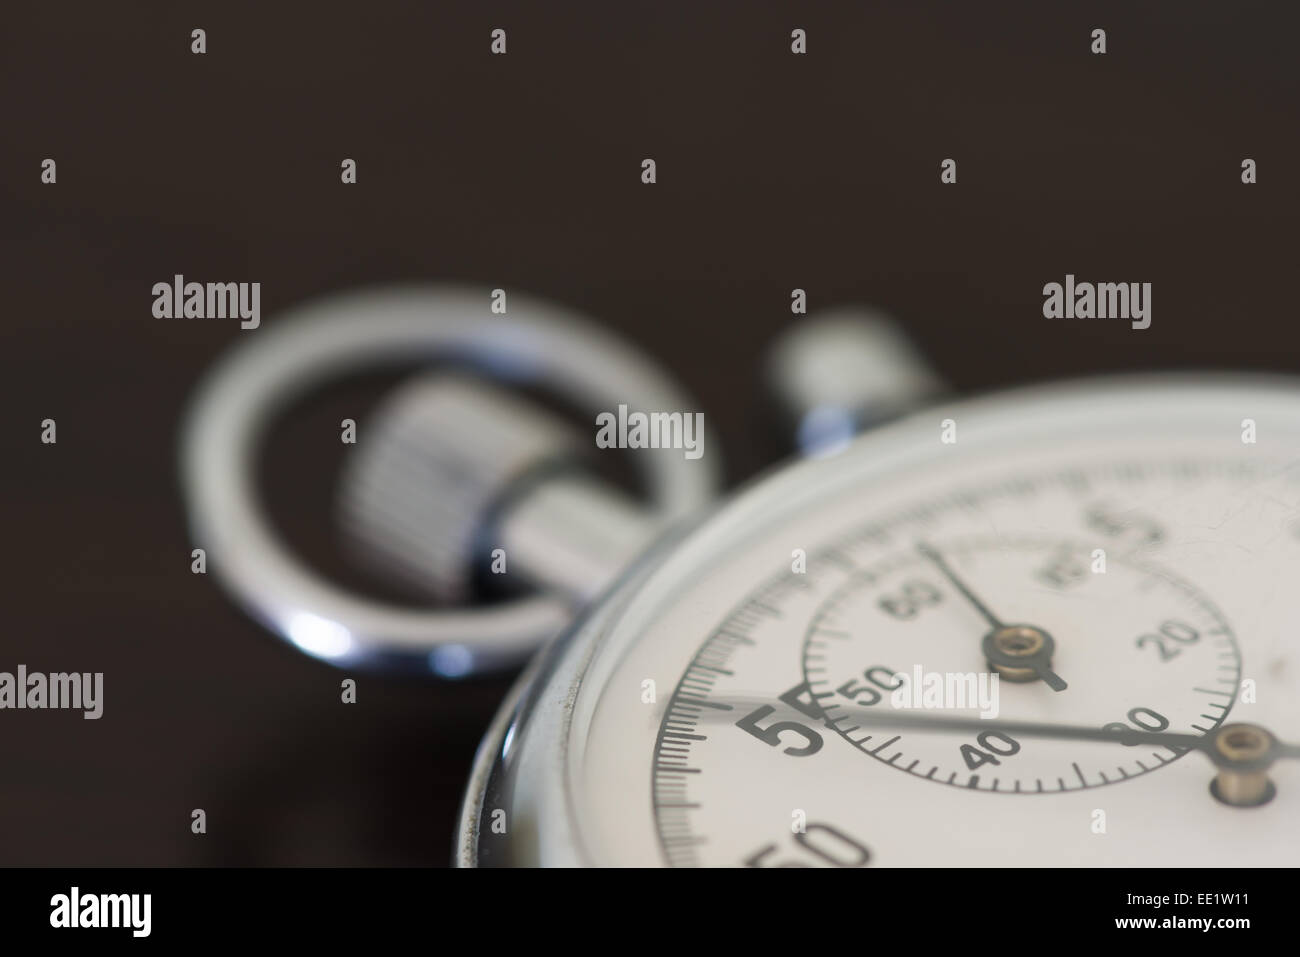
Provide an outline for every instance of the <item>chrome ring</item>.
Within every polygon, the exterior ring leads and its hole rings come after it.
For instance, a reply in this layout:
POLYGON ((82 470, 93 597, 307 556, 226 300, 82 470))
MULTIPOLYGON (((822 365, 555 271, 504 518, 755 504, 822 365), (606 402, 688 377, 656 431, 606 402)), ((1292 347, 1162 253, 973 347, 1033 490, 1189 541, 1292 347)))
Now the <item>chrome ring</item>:
MULTIPOLYGON (((366 369, 441 358, 467 363, 494 378, 540 385, 592 414, 630 400, 644 408, 670 410, 694 407, 682 390, 634 349, 568 310, 512 293, 507 316, 491 315, 487 292, 456 287, 411 286, 342 294, 297 308, 252 333, 203 381, 183 422, 180 465, 191 530, 217 580, 259 622, 306 653, 345 666, 417 668, 451 678, 519 664, 570 623, 575 609, 558 597, 537 595, 479 609, 414 610, 362 597, 341 589, 299 561, 281 542, 266 520, 255 486, 254 458, 266 428, 287 403, 334 377, 366 369)), ((646 474, 652 508, 669 522, 707 504, 719 486, 716 460, 656 455, 636 457, 646 474)))

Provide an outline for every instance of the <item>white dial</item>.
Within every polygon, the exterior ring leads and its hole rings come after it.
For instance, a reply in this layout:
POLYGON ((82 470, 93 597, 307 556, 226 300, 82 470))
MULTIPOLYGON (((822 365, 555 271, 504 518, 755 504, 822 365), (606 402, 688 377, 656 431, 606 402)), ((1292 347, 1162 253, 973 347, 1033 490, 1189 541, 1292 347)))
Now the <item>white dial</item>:
POLYGON ((1006 730, 1017 724, 1202 736, 1236 722, 1261 726, 1283 741, 1300 741, 1300 591, 1294 585, 1300 571, 1300 393, 1288 384, 1119 386, 1111 383, 984 400, 922 415, 863 439, 836 458, 800 465, 761 483, 628 582, 560 652, 537 696, 536 714, 510 727, 507 814, 530 821, 529 839, 515 835, 515 859, 643 865, 1283 865, 1300 863, 1300 761, 1280 760, 1268 770, 1269 799, 1238 807, 1210 792, 1217 768, 1202 752, 1153 740, 1063 740, 1006 730), (990 659, 990 636, 1046 642, 1017 671, 990 659), (873 723, 873 713, 920 722, 938 713, 977 723, 956 731, 873 723), (955 422, 956 443, 942 441, 944 419, 955 422))
MULTIPOLYGON (((1032 628, 1050 633, 1059 691, 1040 679, 1014 684, 988 665, 981 640, 994 628, 915 547, 873 562, 870 558, 828 597, 812 618, 804 642, 803 671, 809 698, 836 732, 864 754, 923 779, 965 788, 1022 794, 1047 794, 1120 782, 1159 769, 1182 756, 1182 748, 1028 740, 997 730, 997 716, 1009 715, 1100 727, 1111 725, 1156 731, 1187 729, 1206 734, 1219 727, 1233 706, 1241 678, 1241 663, 1232 631, 1205 594, 1157 566, 1109 556, 1106 546, 1122 528, 1119 515, 1090 502, 1095 484, 1077 472, 1062 498, 1061 508, 1081 510, 1091 542, 999 535, 955 542, 943 548, 943 562, 961 575, 959 581, 989 599, 1009 629, 1032 628), (974 714, 989 719, 989 730, 963 734, 909 734, 903 729, 872 729, 869 710, 889 707, 974 714)), ((1016 499, 1048 493, 1044 486, 1020 485, 1016 499)), ((1148 517, 1142 534, 1158 541, 1163 531, 1148 517)))

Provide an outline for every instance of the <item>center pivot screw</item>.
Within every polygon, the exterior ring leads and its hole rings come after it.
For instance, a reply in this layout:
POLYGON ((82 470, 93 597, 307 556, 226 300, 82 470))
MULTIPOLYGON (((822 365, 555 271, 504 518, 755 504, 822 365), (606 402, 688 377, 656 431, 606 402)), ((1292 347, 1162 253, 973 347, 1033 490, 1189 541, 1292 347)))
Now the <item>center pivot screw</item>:
POLYGON ((1051 670, 1051 658, 1055 648, 1054 639, 1044 630, 1030 625, 1003 625, 989 632, 983 639, 983 650, 991 668, 1007 681, 1026 682, 1040 678, 1056 691, 1064 690, 1068 685, 1051 670))

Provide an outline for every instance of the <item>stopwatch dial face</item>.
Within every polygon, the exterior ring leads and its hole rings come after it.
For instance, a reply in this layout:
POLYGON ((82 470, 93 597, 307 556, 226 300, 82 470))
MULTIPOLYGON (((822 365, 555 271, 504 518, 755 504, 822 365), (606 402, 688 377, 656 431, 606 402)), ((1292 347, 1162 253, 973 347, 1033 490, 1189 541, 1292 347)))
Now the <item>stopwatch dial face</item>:
POLYGON ((995 728, 1002 712, 1079 725, 1163 731, 1176 727, 1207 734, 1221 725, 1233 705, 1241 676, 1241 658, 1232 629, 1203 592, 1162 569, 1107 555, 1106 549, 1081 542, 1000 536, 952 541, 940 553, 929 542, 871 562, 849 577, 816 611, 803 641, 803 670, 808 695, 830 728, 868 757, 926 780, 968 789, 1044 794, 1116 783, 1155 771, 1182 756, 1185 749, 1028 740, 995 728), (1059 687, 1006 667, 1016 681, 984 662, 983 642, 999 628, 984 616, 991 611, 1008 639, 1034 641, 1045 635, 1054 643, 1048 661, 1059 687), (989 722, 990 730, 950 734, 913 734, 871 726, 874 712, 892 708, 976 715, 989 722), (889 661, 909 663, 909 670, 897 670, 889 661), (978 595, 999 596, 992 607, 978 595), (976 595, 977 606, 961 589, 976 595))
POLYGON ((613 616, 578 689, 567 739, 568 805, 584 855, 596 863, 750 866, 1110 865, 1293 865, 1300 861, 1300 762, 1281 760, 1268 771, 1271 799, 1252 807, 1231 806, 1211 791, 1216 769, 1202 752, 1151 740, 1078 740, 1018 734, 1013 724, 1203 736, 1235 722, 1262 726, 1284 741, 1300 741, 1300 473, 1291 460, 1300 443, 1300 410, 1292 393, 1156 391, 1131 397, 1067 396, 957 416, 958 444, 941 445, 938 415, 777 478, 686 541, 613 616), (957 730, 936 731, 914 722, 933 717, 966 719, 957 730), (1257 422, 1258 442, 1242 442, 1241 421, 1257 422))

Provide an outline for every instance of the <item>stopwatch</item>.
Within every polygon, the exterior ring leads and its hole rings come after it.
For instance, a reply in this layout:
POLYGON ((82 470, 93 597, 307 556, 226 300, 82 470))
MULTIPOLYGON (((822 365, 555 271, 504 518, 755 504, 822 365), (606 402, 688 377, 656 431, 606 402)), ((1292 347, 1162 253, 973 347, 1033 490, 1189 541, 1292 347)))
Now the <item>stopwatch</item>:
POLYGON ((1209 375, 1100 378, 950 402, 896 326, 832 315, 800 323, 774 355, 769 374, 805 456, 722 498, 707 425, 694 449, 628 447, 645 499, 628 494, 589 468, 593 438, 486 386, 485 379, 544 388, 590 423, 619 411, 696 417, 693 399, 640 353, 569 311, 516 294, 507 317, 490 317, 488 290, 409 286, 337 296, 259 329, 214 370, 186 414, 181 461, 192 532, 217 580, 256 618, 303 652, 347 670, 414 671, 448 679, 527 664, 479 748, 459 823, 454 860, 461 865, 731 866, 1286 865, 1300 864, 1300 588, 1300 382, 1278 377, 1209 375), (366 366, 421 365, 359 427, 340 482, 340 526, 369 567, 427 596, 429 604, 397 605, 345 590, 290 553, 260 510, 253 459, 275 413, 326 379, 366 366))
POLYGON ((866 434, 832 453, 774 471, 653 547, 525 672, 482 744, 464 805, 456 856, 461 865, 732 866, 1275 866, 1300 864, 1300 662, 1300 467, 1300 386, 1284 378, 1204 376, 1103 379, 1035 387, 931 407, 866 434))

